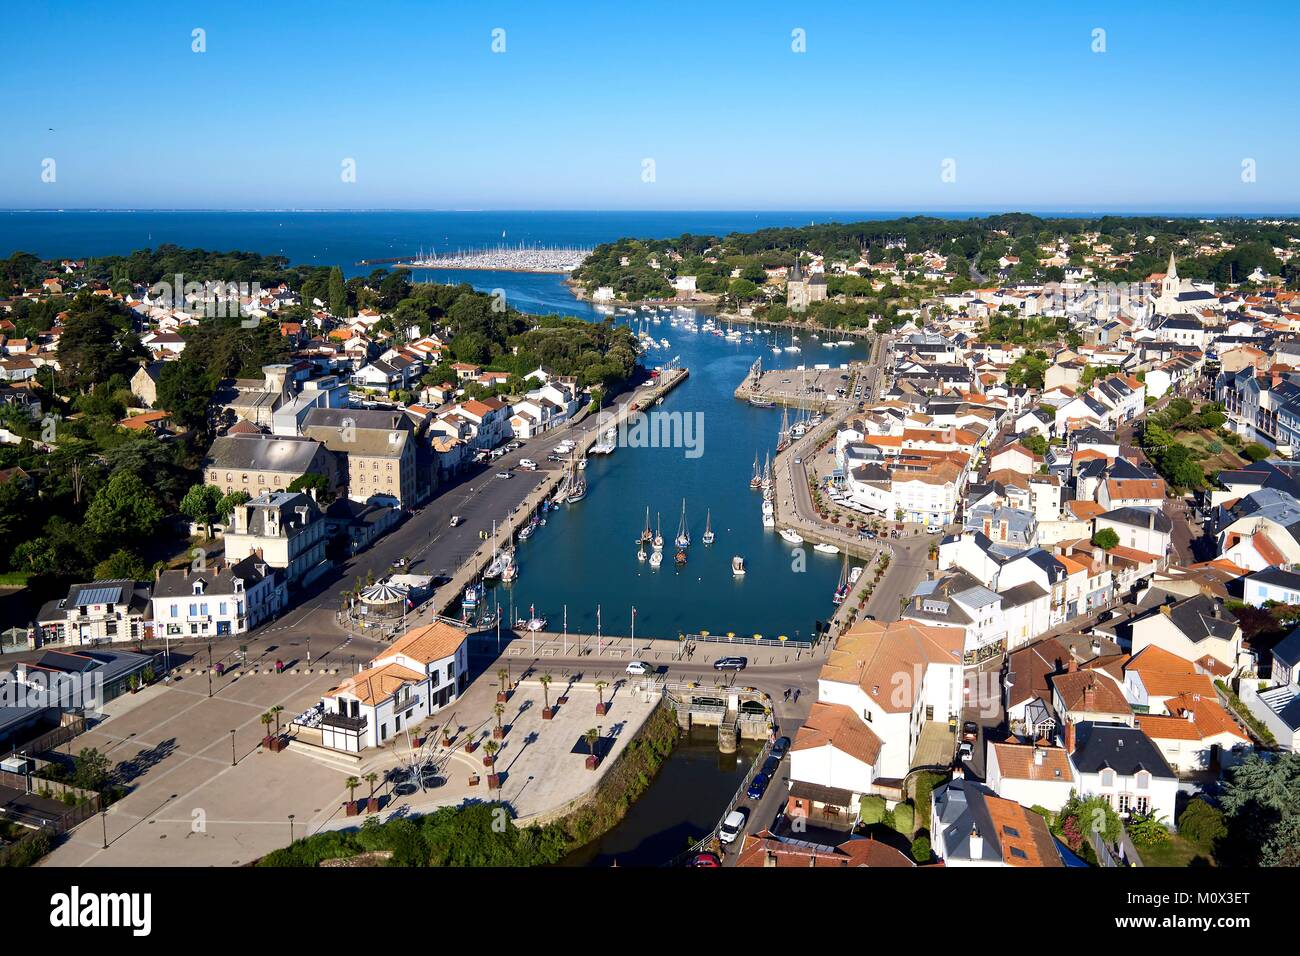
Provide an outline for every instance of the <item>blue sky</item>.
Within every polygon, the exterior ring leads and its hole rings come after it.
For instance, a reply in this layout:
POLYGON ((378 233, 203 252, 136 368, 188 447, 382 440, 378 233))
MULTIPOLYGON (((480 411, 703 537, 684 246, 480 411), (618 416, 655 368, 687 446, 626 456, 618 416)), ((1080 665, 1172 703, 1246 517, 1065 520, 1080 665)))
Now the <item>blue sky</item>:
POLYGON ((186 4, 118 1, 11 5, 0 40, 0 106, 7 122, 0 154, 0 208, 822 209, 1300 211, 1300 142, 1293 48, 1300 35, 1300 4, 1267 1, 1235 8, 1210 1, 1076 4, 935 2, 834 4, 657 2, 287 2, 186 4), (206 31, 207 52, 191 52, 195 28, 206 31), (1242 183, 1242 160, 1255 160, 1256 182, 1242 183), (940 181, 943 160, 955 160, 956 181, 940 181), (806 31, 806 53, 791 51, 795 29, 806 31), (42 161, 55 159, 55 182, 42 182, 42 161), (505 53, 491 52, 495 28, 505 30, 505 53), (356 162, 356 182, 341 181, 342 162, 356 162), (1105 53, 1091 51, 1096 28, 1105 30, 1105 53), (654 182, 642 181, 646 159, 654 160, 654 182))

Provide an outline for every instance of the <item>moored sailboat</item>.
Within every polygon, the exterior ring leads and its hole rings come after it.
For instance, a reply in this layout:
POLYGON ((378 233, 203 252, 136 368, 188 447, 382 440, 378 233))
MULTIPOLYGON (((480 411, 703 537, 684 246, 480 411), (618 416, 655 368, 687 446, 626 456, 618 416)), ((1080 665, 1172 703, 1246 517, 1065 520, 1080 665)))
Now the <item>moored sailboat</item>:
POLYGON ((703 535, 702 540, 705 545, 711 545, 715 539, 715 535, 711 527, 711 510, 706 510, 706 527, 703 535))
POLYGON ((684 549, 690 546, 691 540, 687 523, 685 498, 683 499, 681 519, 678 532, 674 542, 679 549, 684 549))

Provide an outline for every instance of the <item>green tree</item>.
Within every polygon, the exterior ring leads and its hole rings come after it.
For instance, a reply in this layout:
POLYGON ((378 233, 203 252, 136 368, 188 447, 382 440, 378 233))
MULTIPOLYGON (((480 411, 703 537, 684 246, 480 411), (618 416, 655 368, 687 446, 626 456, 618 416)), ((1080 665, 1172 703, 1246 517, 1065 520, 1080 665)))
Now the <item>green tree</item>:
POLYGON ((1230 777, 1224 786, 1220 802, 1226 816, 1228 835, 1216 846, 1216 858, 1229 865, 1300 865, 1300 754, 1288 753, 1266 756, 1253 753, 1230 771, 1230 777))
POLYGON ((1092 538, 1092 543, 1106 551, 1109 551, 1119 545, 1120 541, 1119 537, 1116 531, 1110 528, 1102 528, 1095 532, 1092 538))
POLYGON ((118 549, 95 567, 94 576, 97 580, 142 580, 149 577, 149 570, 140 557, 134 552, 128 549, 118 549))
POLYGON ((296 478, 287 486, 287 490, 293 492, 301 492, 310 494, 314 490, 318 502, 324 503, 331 499, 330 488, 328 480, 325 476, 317 473, 306 473, 296 478))
POLYGON ((118 471, 97 493, 85 515, 85 528, 99 538, 132 542, 144 540, 154 533, 163 517, 163 512, 153 493, 138 476, 118 471))
POLYGON ((243 489, 236 489, 221 497, 216 509, 217 516, 223 520, 229 520, 237 507, 251 500, 250 493, 243 489))
POLYGON ((80 788, 97 792, 101 791, 108 783, 111 775, 111 764, 110 759, 95 748, 83 748, 74 760, 73 784, 80 788))
POLYGON ((180 512, 196 524, 205 527, 208 538, 212 536, 212 525, 220 514, 219 507, 222 502, 222 496, 220 490, 214 486, 200 483, 192 486, 181 501, 179 508, 180 512))
POLYGON ((330 271, 327 291, 329 312, 336 317, 341 317, 347 315, 347 292, 342 272, 339 267, 335 266, 330 271))

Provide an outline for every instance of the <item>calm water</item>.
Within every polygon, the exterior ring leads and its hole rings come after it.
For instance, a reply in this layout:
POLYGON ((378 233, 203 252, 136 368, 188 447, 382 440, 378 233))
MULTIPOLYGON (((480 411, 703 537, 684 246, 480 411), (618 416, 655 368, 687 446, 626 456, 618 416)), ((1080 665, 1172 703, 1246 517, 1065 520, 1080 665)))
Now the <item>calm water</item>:
POLYGON ((716 728, 698 728, 682 738, 645 793, 632 806, 622 821, 606 835, 572 854, 564 862, 564 866, 630 866, 655 866, 668 862, 712 829, 761 748, 756 741, 742 741, 737 753, 728 755, 718 752, 716 728))
POLYGON ((557 246, 592 246, 624 236, 659 238, 686 234, 723 234, 772 226, 800 226, 818 222, 895 218, 896 212, 653 212, 649 211, 583 212, 472 211, 468 212, 336 212, 54 211, 40 212, 0 210, 0 258, 20 249, 44 258, 81 257, 117 254, 168 243, 226 251, 234 249, 287 256, 293 263, 340 265, 348 276, 369 273, 369 267, 354 266, 359 260, 409 256, 421 250, 450 251, 519 242, 557 246))

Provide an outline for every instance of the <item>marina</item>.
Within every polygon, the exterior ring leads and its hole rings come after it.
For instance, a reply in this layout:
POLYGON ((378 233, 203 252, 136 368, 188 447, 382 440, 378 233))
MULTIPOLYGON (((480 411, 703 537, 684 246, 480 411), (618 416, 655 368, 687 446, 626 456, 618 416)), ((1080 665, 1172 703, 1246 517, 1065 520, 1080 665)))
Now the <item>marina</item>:
POLYGON ((442 270, 465 270, 553 274, 566 275, 574 271, 591 252, 591 248, 553 247, 542 245, 527 245, 522 243, 516 246, 501 245, 493 248, 471 249, 458 249, 452 252, 421 251, 410 259, 364 259, 358 265, 375 265, 384 264, 401 269, 442 270))
MULTIPOLYGON (((857 357, 865 348, 869 350, 869 343, 857 348, 854 362, 825 363, 810 366, 772 367, 774 363, 761 356, 753 363, 734 393, 735 398, 758 408, 779 407, 824 413, 836 407, 852 407, 853 384, 861 370, 861 359, 857 357)), ((848 346, 840 352, 849 353, 848 346)))

